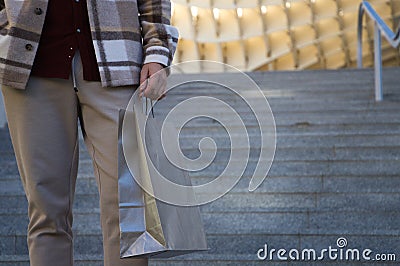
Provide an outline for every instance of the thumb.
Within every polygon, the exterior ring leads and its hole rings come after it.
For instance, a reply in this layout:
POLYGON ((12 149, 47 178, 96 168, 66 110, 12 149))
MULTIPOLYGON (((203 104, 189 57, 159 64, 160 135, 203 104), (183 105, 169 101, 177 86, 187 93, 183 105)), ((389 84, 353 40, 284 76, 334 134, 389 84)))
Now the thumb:
POLYGON ((149 76, 149 67, 146 65, 145 64, 142 68, 140 75, 140 84, 144 83, 149 76))

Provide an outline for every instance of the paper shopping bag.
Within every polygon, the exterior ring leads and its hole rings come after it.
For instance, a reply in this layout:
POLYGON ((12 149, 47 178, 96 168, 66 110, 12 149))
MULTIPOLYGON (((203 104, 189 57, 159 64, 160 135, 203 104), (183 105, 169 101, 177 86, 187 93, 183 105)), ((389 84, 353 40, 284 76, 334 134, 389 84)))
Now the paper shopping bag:
MULTIPOLYGON (((119 140, 119 179, 118 183, 119 187, 120 241, 120 258, 137 257, 171 257, 193 252, 207 250, 207 243, 199 207, 176 206, 157 199, 145 192, 134 178, 140 176, 141 180, 152 186, 152 171, 148 166, 151 159, 155 167, 166 172, 173 177, 172 181, 187 186, 192 184, 186 172, 171 165, 165 155, 160 144, 159 135, 161 124, 157 116, 147 116, 147 111, 143 112, 142 101, 138 100, 134 104, 133 110, 120 111, 119 140), (122 142, 122 125, 131 127, 129 136, 124 136, 124 146, 122 142), (144 122, 147 118, 145 136, 144 134, 144 122), (132 160, 129 165, 134 167, 128 167, 127 160, 132 160), (144 143, 146 137, 146 153, 144 143)), ((166 136, 179 133, 170 125, 166 131, 166 136)), ((188 195, 189 198, 195 195, 188 195)))

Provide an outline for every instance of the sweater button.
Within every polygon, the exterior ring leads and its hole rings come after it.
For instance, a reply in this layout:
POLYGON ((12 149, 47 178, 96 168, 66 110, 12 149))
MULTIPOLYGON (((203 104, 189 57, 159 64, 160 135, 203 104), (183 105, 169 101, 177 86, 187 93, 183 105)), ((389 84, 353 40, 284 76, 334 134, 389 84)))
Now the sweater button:
POLYGON ((30 44, 26 44, 25 46, 26 50, 31 51, 33 50, 33 46, 30 44))
POLYGON ((41 15, 43 12, 41 8, 35 8, 35 9, 34 11, 36 15, 41 15))

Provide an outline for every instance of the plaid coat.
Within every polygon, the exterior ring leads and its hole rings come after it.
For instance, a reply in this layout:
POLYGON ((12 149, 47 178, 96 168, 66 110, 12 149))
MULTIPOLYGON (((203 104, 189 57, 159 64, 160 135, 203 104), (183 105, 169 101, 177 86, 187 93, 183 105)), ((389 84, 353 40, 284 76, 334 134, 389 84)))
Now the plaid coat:
MULTIPOLYGON (((176 28, 170 25, 171 4, 169 0, 87 0, 89 19, 94 47, 101 77, 102 86, 107 87, 138 84, 142 64, 150 62, 157 62, 167 66, 171 63, 178 39, 178 32, 176 28)), ((48 0, 0 0, 0 83, 20 89, 25 89, 27 83, 40 39, 42 28, 44 23, 48 0)))

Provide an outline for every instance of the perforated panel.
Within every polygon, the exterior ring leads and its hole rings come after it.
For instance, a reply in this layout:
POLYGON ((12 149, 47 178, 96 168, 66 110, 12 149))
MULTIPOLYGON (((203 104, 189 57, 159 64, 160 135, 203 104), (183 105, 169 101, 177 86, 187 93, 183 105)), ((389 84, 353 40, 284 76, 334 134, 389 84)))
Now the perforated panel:
MULTIPOLYGON (((172 23, 180 29, 181 37, 174 63, 196 59, 213 60, 228 63, 244 71, 262 70, 331 69, 356 66, 357 17, 360 0, 173 0, 173 16, 172 23)), ((369 0, 378 12, 391 27, 397 27, 400 16, 400 0, 369 0)), ((372 66, 373 36, 373 27, 369 22, 364 29, 364 63, 372 66)), ((385 65, 399 65, 399 52, 383 41, 383 57, 385 65)), ((199 62, 196 71, 207 71, 206 66, 199 62)))

